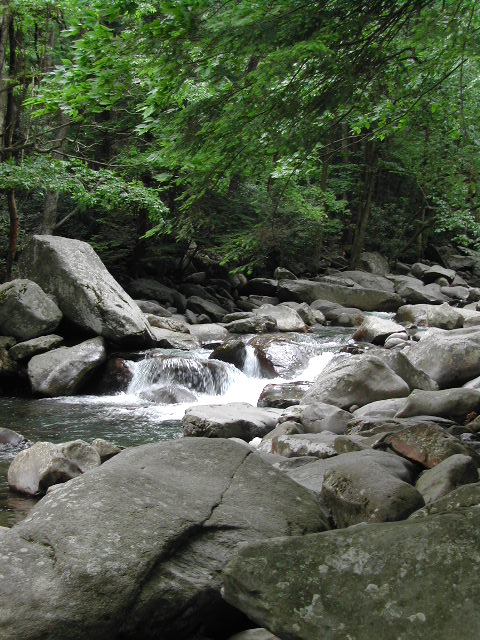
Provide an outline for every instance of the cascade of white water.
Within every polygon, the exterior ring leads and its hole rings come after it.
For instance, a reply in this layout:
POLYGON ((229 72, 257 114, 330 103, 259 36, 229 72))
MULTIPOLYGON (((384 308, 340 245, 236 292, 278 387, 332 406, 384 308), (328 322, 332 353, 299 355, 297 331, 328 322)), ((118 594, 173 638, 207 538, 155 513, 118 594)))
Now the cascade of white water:
POLYGON ((261 378, 262 374, 260 364, 256 354, 255 348, 252 346, 247 344, 245 347, 245 358, 242 369, 245 375, 250 378, 261 378))

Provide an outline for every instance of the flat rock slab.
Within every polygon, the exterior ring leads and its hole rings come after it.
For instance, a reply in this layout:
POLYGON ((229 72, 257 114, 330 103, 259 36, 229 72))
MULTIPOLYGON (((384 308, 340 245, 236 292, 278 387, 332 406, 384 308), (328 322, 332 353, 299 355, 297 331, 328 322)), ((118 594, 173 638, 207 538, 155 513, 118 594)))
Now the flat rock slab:
POLYGON ((12 359, 17 361, 24 360, 58 347, 63 344, 63 337, 53 334, 52 335, 42 336, 28 340, 28 341, 18 343, 10 349, 8 354, 12 359))
POLYGON ((480 561, 478 534, 480 523, 480 507, 476 506, 462 512, 403 522, 353 526, 347 529, 306 536, 302 538, 279 539, 245 547, 227 566, 224 573, 224 598, 259 624, 266 627, 282 638, 300 640, 431 640, 472 640, 480 626, 480 597, 477 573, 471 569, 480 561))
POLYGON ((48 235, 35 235, 22 254, 19 267, 22 274, 34 281, 46 292, 53 295, 66 318, 85 330, 113 341, 134 344, 152 344, 152 335, 148 323, 140 309, 106 269, 99 257, 89 244, 78 240, 48 235))
POLYGON ((187 409, 182 421, 184 436, 219 438, 229 438, 234 437, 249 441, 256 437, 261 438, 274 429, 282 412, 278 409, 268 408, 258 408, 246 403, 229 403, 222 405, 200 405, 187 409))
POLYGON ((447 389, 436 391, 426 391, 415 389, 408 397, 404 406, 394 416, 398 418, 406 418, 415 416, 426 415, 436 416, 450 418, 456 420, 461 424, 465 423, 466 416, 472 412, 476 413, 480 413, 480 390, 467 388, 459 388, 457 389, 447 389))
POLYGON ((185 439, 127 449, 97 469, 55 489, 39 502, 27 519, 3 535, 0 560, 0 637, 10 640, 37 640, 41 638, 73 638, 77 640, 146 639, 163 638, 170 640, 190 638, 201 625, 207 627, 210 620, 217 624, 233 615, 220 596, 221 570, 240 544, 277 536, 301 535, 327 528, 312 495, 243 446, 226 440, 185 439))

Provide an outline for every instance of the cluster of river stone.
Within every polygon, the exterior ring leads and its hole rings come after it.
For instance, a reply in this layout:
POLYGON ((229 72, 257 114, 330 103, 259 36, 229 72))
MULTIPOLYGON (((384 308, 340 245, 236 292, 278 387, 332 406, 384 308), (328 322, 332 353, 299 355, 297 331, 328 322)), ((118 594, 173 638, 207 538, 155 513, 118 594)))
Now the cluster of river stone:
MULTIPOLYGON (((447 267, 417 263, 391 275, 386 262, 376 255, 363 255, 364 271, 332 272, 307 281, 279 268, 274 279, 207 280, 204 273, 192 273, 178 289, 148 278, 130 282, 131 298, 108 273, 91 247, 83 242, 52 236, 36 236, 20 259, 20 278, 0 287, 1 379, 27 381, 36 396, 68 395, 80 391, 95 370, 103 385, 127 384, 119 357, 107 358, 117 349, 161 347, 188 350, 204 345, 217 345, 212 357, 242 366, 247 345, 238 334, 256 334, 250 341, 265 375, 279 375, 300 358, 290 337, 326 322, 355 328, 356 348, 336 355, 315 382, 269 385, 256 407, 242 403, 188 408, 183 421, 184 439, 121 450, 106 442, 36 443, 18 454, 9 471, 9 482, 16 490, 46 494, 24 521, 0 533, 0 638, 12 640, 115 638, 302 640, 472 638, 480 627, 480 598, 474 568, 479 559, 480 493, 478 470, 480 459, 480 290, 468 284, 468 277, 478 277, 479 263, 475 255, 447 255, 447 267), (395 320, 366 314, 371 311, 396 311, 395 320)), ((21 435, 2 432, 5 443, 21 435)))

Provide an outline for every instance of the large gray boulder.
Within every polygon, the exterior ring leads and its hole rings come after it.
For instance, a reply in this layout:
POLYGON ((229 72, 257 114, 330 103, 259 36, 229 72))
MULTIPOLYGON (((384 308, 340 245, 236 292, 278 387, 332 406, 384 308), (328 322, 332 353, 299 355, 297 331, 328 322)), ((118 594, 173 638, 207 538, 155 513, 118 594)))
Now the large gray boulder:
POLYGON ((404 352, 415 367, 422 370, 438 383, 440 388, 446 388, 458 386, 480 375, 480 329, 472 327, 468 329, 459 329, 448 331, 437 329, 429 330, 417 343, 407 347, 404 352))
POLYGON ((263 335, 257 336, 251 339, 248 344, 255 349, 255 353, 258 361, 263 371, 268 372, 276 376, 290 378, 304 369, 308 364, 311 354, 299 338, 298 334, 292 333, 282 333, 284 334, 263 335))
POLYGON ((101 461, 100 456, 95 448, 87 443, 79 440, 61 444, 55 444, 48 442, 37 442, 31 447, 18 453, 10 465, 7 478, 10 488, 20 493, 31 495, 43 494, 52 485, 64 482, 80 475, 100 465, 101 461))
POLYGON ((411 323, 418 326, 435 327, 448 330, 462 327, 464 322, 461 313, 446 303, 439 305, 424 304, 404 305, 397 310, 397 319, 402 322, 411 323))
MULTIPOLYGON (((184 295, 177 291, 155 280, 146 278, 140 278, 130 282, 128 289, 131 295, 137 298, 142 298, 155 301, 164 305, 175 307, 180 312, 184 312, 186 308, 186 299, 184 295)), ((144 311, 161 315, 161 314, 153 310, 147 310, 144 305, 144 311)))
POLYGON ((422 494, 426 504, 429 504, 444 496, 463 485, 478 482, 478 469, 471 457, 460 454, 456 454, 449 457, 434 467, 423 472, 418 479, 416 485, 417 490, 422 494))
POLYGON ((353 335, 353 340, 368 342, 378 345, 383 345, 388 337, 393 334, 399 333, 401 334, 405 332, 404 327, 393 321, 388 319, 371 316, 367 316, 353 335))
POLYGON ((414 416, 437 416, 449 418, 456 420, 460 423, 464 423, 467 415, 472 412, 480 413, 480 391, 475 389, 463 388, 456 388, 454 389, 446 389, 438 391, 425 391, 416 389, 409 395, 404 406, 396 413, 395 417, 400 418, 406 418, 414 416))
POLYGON ((299 279, 297 280, 280 280, 278 287, 278 297, 283 301, 291 301, 311 303, 318 299, 328 300, 347 307, 354 307, 364 311, 394 311, 403 304, 402 298, 398 295, 389 291, 362 288, 358 285, 351 287, 329 282, 299 279))
POLYGON ((432 378, 419 368, 415 367, 406 355, 401 351, 396 350, 392 351, 382 349, 378 349, 369 353, 381 360, 406 382, 411 389, 421 389, 427 391, 433 391, 438 390, 438 385, 432 378))
POLYGON ((0 285, 0 331, 3 335, 12 336, 24 341, 50 333, 56 329, 62 318, 62 313, 55 302, 44 292, 40 286, 31 280, 23 279, 17 279, 0 285))
POLYGON ((440 304, 446 301, 447 297, 440 292, 440 287, 437 288, 437 285, 424 285, 419 280, 418 284, 414 279, 405 279, 405 280, 397 282, 395 288, 397 294, 405 299, 406 303, 411 305, 422 304, 440 304))
POLYGON ((407 383, 379 359, 373 356, 363 354, 342 359, 338 364, 334 364, 318 377, 311 388, 303 398, 302 403, 322 402, 334 405, 347 410, 353 405, 362 406, 380 400, 404 397, 408 396, 410 391, 407 383))
POLYGON ((107 359, 103 339, 99 337, 91 339, 73 347, 63 347, 32 357, 28 364, 28 374, 33 391, 38 394, 52 397, 66 395, 71 395, 77 392, 86 381, 89 375, 93 371, 107 359))
POLYGON ((279 331, 288 331, 305 332, 307 329, 305 323, 297 312, 292 308, 282 305, 275 306, 270 304, 265 304, 254 310, 254 314, 269 318, 273 318, 276 322, 276 329, 279 331))
POLYGON ((9 357, 16 361, 26 360, 36 355, 50 350, 60 346, 63 344, 63 337, 54 334, 50 335, 42 336, 18 343, 9 349, 8 354, 9 357))
POLYGON ((55 296, 57 303, 65 317, 81 328, 91 333, 103 336, 108 340, 133 344, 152 344, 153 338, 148 323, 137 305, 109 273, 96 253, 89 244, 81 241, 57 236, 35 235, 22 254, 19 267, 22 275, 35 281, 46 292, 55 296))
POLYGON ((207 637, 210 623, 224 629, 223 637, 227 636, 233 611, 220 598, 221 570, 240 544, 281 536, 300 535, 325 529, 326 525, 316 502, 309 493, 244 446, 224 440, 185 439, 127 449, 97 469, 55 489, 34 508, 27 519, 2 536, 0 563, 0 637, 10 640, 37 640, 41 638, 87 640, 178 638, 190 638, 202 626, 207 637))
POLYGON ((339 407, 321 402, 315 402, 304 407, 299 418, 304 428, 306 433, 320 433, 324 431, 328 431, 335 434, 341 434, 345 433, 347 425, 352 419, 352 414, 339 408, 339 407))
POLYGON ((281 414, 281 410, 269 408, 258 408, 246 403, 239 402, 222 405, 200 405, 187 409, 182 421, 184 436, 191 437, 230 438, 234 437, 249 441, 256 437, 262 437, 274 428, 281 414))
POLYGON ((366 271, 376 275, 385 276, 389 271, 389 265, 388 260, 384 256, 377 252, 362 252, 360 255, 359 266, 366 271))
POLYGON ((472 560, 478 558, 478 532, 480 525, 480 509, 477 505, 462 512, 401 522, 354 526, 347 529, 294 538, 285 538, 247 546, 229 563, 224 572, 224 598, 258 624, 266 627, 281 638, 300 640, 401 640, 471 640, 480 625, 480 599, 477 574, 472 569, 472 560))

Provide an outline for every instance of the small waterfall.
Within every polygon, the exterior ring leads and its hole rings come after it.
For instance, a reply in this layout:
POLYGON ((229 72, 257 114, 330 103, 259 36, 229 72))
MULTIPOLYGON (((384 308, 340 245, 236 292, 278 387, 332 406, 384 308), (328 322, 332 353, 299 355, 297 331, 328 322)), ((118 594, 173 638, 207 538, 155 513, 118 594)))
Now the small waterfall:
POLYGON ((250 378, 262 378, 261 366, 257 357, 255 349, 253 346, 247 344, 245 347, 245 358, 242 369, 245 375, 250 378))
POLYGON ((210 395, 223 395, 238 378, 240 372, 231 364, 215 360, 205 360, 194 357, 158 355, 146 358, 134 364, 134 374, 127 391, 128 394, 139 395, 148 389, 162 385, 167 387, 176 386, 198 393, 210 395))

